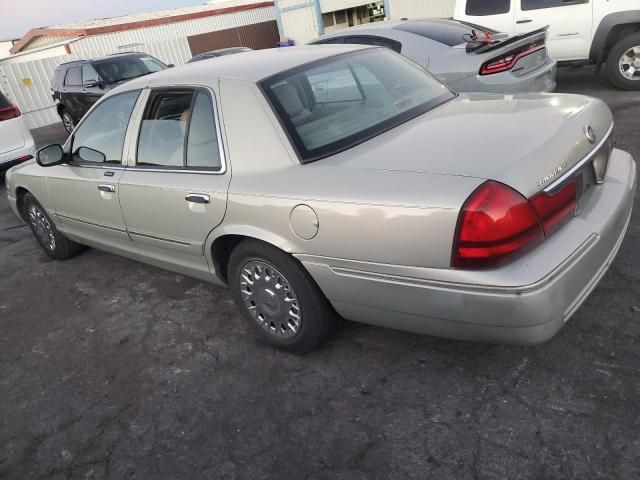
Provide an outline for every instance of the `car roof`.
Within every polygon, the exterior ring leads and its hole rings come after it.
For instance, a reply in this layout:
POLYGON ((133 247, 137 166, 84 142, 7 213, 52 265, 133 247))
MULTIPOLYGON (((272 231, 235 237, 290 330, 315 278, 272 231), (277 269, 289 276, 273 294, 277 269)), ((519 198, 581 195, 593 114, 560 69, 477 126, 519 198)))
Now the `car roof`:
POLYGON ((58 68, 63 67, 71 67, 75 65, 79 65, 90 62, 95 61, 100 61, 109 59, 126 57, 133 56, 151 56, 147 54, 142 52, 120 52, 100 57, 88 59, 82 59, 65 62, 59 65, 58 68))
POLYGON ((249 51, 239 55, 232 55, 217 57, 215 62, 196 62, 158 72, 148 76, 139 77, 128 82, 116 90, 121 91, 144 88, 149 86, 170 85, 187 85, 191 83, 213 84, 216 78, 231 78, 256 83, 268 77, 304 64, 346 53, 376 47, 353 45, 319 45, 315 46, 287 47, 249 51))

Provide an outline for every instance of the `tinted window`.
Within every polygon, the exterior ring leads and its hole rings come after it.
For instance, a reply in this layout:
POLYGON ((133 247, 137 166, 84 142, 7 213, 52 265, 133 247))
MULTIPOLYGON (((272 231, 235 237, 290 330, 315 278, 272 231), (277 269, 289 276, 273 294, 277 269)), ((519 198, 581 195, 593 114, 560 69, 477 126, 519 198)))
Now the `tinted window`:
POLYGON ((154 58, 147 56, 138 57, 136 56, 127 56, 125 57, 116 57, 94 62, 94 67, 105 81, 109 83, 113 83, 131 79, 168 68, 163 64, 154 58))
POLYGON ((570 2, 568 2, 561 0, 521 0, 521 6, 522 10, 530 10, 550 8, 563 6, 567 6, 574 5, 580 3, 588 3, 588 0, 578 1, 574 0, 570 2))
POLYGON ((375 49, 349 53, 310 63, 262 81, 261 86, 269 99, 303 162, 312 161, 351 147, 417 116, 454 97, 450 91, 423 70, 403 57, 386 49, 375 49))
MULTIPOLYGON (((409 21, 405 22, 394 28, 425 37, 448 46, 453 46, 462 44, 466 42, 474 29, 479 28, 455 20, 439 19, 425 21, 409 21)), ((482 30, 492 32, 492 30, 483 27, 482 30)))
POLYGON ((315 42, 312 43, 314 44, 338 44, 343 43, 343 37, 331 37, 333 38, 328 38, 315 42))
POLYGON ((508 13, 510 9, 511 0, 467 0, 465 14, 472 16, 481 16, 494 15, 508 13))
POLYGON ((398 41, 382 37, 374 36, 349 36, 344 38, 344 44, 357 44, 377 46, 381 46, 389 48, 399 53, 400 53, 402 45, 398 41))
POLYGON ((81 163, 94 162, 97 157, 93 155, 80 154, 79 151, 81 147, 103 153, 106 162, 121 163, 125 135, 134 106, 139 94, 138 90, 110 97, 97 106, 81 123, 74 134, 73 143, 73 160, 81 163))
POLYGON ((98 83, 100 79, 98 74, 94 68, 89 64, 82 67, 82 78, 83 84, 93 84, 98 83))
POLYGON ((221 169, 220 153, 217 136, 217 132, 212 104, 208 95, 203 92, 199 92, 194 102, 188 131, 187 152, 187 167, 202 167, 216 169, 221 169))
POLYGON ((1 91, 0 94, 0 108, 4 108, 10 106, 11 106, 11 104, 1 91))
POLYGON ((65 81, 65 85, 70 86, 77 86, 82 84, 81 75, 81 67, 73 67, 68 70, 66 76, 65 81))

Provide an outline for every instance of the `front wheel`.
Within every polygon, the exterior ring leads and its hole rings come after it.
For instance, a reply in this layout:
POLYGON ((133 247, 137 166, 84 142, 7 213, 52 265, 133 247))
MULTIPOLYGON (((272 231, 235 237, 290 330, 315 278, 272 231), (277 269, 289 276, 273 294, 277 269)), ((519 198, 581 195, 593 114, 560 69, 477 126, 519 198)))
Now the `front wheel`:
POLYGON ((85 247, 63 236, 57 229, 45 210, 35 198, 32 194, 28 193, 24 197, 22 203, 22 216, 28 223, 38 242, 49 257, 59 260, 70 258, 81 252, 85 247))
POLYGON ((615 87, 625 90, 640 90, 640 32, 627 36, 622 39, 612 47, 608 55, 606 67, 608 79, 615 87))
POLYGON ((267 244, 253 240, 244 240, 232 253, 229 263, 229 285, 236 304, 245 319, 259 338, 270 345, 285 350, 297 353, 306 353, 312 350, 332 332, 335 326, 336 315, 331 306, 311 277, 297 261, 289 255, 267 244))

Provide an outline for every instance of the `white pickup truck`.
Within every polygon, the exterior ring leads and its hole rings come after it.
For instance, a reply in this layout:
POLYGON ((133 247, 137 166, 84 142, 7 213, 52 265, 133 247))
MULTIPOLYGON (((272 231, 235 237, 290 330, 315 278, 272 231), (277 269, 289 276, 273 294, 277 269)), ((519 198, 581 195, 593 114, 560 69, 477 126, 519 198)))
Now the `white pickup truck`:
POLYGON ((607 75, 611 83, 618 88, 629 90, 640 90, 640 0, 456 0, 454 18, 460 20, 512 34, 523 33, 549 25, 547 44, 549 55, 560 63, 589 63, 601 66, 605 64, 607 75))

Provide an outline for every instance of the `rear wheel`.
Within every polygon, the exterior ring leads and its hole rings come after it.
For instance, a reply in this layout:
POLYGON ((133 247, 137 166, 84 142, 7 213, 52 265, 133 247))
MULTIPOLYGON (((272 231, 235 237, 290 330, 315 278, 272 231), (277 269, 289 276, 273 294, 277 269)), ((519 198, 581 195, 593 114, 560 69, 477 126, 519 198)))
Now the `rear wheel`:
POLYGON ((62 110, 60 116, 64 127, 69 134, 73 132, 76 123, 74 119, 68 111, 64 110, 62 110))
POLYGON ((38 242, 46 253, 52 258, 59 260, 67 259, 81 252, 85 247, 65 237, 58 231, 43 207, 39 203, 32 194, 28 193, 24 197, 22 203, 22 213, 23 217, 28 223, 38 242))
POLYGON ((623 38, 611 48, 607 58, 606 68, 609 81, 618 88, 625 90, 640 90, 640 33, 636 33, 623 38))
POLYGON ((297 261, 289 255, 265 243, 253 240, 245 240, 233 250, 229 263, 229 284, 235 303, 259 339, 277 348, 298 353, 305 353, 312 350, 332 332, 335 326, 336 315, 331 306, 311 277, 297 261))

